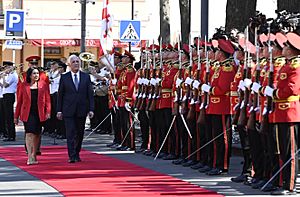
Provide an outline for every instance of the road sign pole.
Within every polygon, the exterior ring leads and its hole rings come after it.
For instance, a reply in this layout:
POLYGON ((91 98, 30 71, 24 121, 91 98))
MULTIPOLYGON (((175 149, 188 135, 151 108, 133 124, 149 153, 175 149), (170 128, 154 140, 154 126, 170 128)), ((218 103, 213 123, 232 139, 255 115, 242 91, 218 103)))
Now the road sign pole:
MULTIPOLYGON (((131 19, 134 20, 134 0, 132 0, 131 3, 132 7, 131 12, 132 12, 131 15, 131 19)), ((129 51, 131 54, 131 42, 129 42, 129 51)))
POLYGON ((83 52, 85 52, 86 48, 86 41, 85 43, 86 35, 86 6, 87 2, 86 0, 82 0, 81 5, 81 41, 80 46, 81 46, 80 50, 81 54, 83 52))
POLYGON ((16 50, 14 48, 12 51, 12 60, 15 65, 16 59, 16 50))

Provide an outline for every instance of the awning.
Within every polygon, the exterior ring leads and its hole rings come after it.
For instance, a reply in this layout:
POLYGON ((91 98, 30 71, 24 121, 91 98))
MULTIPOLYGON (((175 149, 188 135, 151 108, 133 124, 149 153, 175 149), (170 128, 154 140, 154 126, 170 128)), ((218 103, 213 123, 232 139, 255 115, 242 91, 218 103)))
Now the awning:
MULTIPOLYGON (((75 46, 80 46, 81 40, 79 39, 44 39, 44 46, 47 47, 58 47, 75 46)), ((86 42, 86 46, 89 47, 100 47, 100 40, 94 39, 87 39, 86 42)), ((42 44, 42 40, 40 39, 32 39, 30 40, 32 44, 32 45, 37 46, 41 46, 42 44)))

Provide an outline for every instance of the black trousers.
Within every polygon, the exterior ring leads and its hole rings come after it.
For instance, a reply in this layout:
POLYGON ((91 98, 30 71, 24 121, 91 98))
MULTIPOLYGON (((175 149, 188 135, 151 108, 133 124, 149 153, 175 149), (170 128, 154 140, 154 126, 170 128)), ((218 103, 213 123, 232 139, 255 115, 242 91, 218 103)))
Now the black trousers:
POLYGON ((134 150, 135 148, 135 134, 133 125, 132 125, 133 123, 128 111, 124 108, 126 107, 120 107, 120 120, 121 126, 122 140, 126 139, 125 140, 123 146, 126 146, 134 150))
MULTIPOLYGON (((198 125, 200 130, 200 146, 199 148, 209 142, 213 139, 212 128, 211 114, 207 114, 205 115, 206 123, 205 125, 202 124, 198 125)), ((212 168, 213 166, 214 168, 214 142, 212 142, 210 143, 200 151, 200 159, 202 163, 212 168)))
POLYGON ((236 128, 239 134, 242 149, 243 157, 244 160, 243 165, 242 174, 250 176, 251 175, 252 165, 250 150, 250 145, 249 136, 246 127, 247 126, 239 125, 238 124, 237 128, 236 128))
POLYGON ((177 143, 176 144, 176 148, 180 157, 185 158, 188 156, 188 146, 189 148, 188 139, 188 134, 183 122, 183 121, 180 115, 179 114, 176 118, 176 139, 177 143))
POLYGON ((229 115, 211 115, 212 129, 212 138, 216 138, 213 143, 214 147, 214 167, 217 168, 228 170, 231 152, 232 139, 231 122, 231 116, 229 115), (217 138, 215 137, 220 136, 217 138))
POLYGON ((298 154, 294 154, 298 150, 297 143, 299 128, 297 124, 298 123, 277 123, 275 127, 278 131, 279 144, 280 150, 280 156, 284 164, 285 163, 291 158, 293 158, 288 163, 286 167, 282 170, 283 184, 283 189, 290 190, 294 190, 296 187, 296 182, 298 171, 298 154))
POLYGON ((260 126, 260 125, 257 121, 254 130, 250 129, 247 129, 247 131, 249 135, 250 148, 250 152, 252 160, 253 169, 254 171, 254 175, 253 177, 257 179, 263 179, 264 173, 264 157, 265 157, 263 145, 263 137, 261 133, 259 132, 260 126))
POLYGON ((140 126, 142 137, 142 141, 141 148, 144 149, 148 149, 150 148, 149 141, 149 118, 148 118, 145 110, 140 110, 138 114, 138 118, 140 122, 140 126))
POLYGON ((64 117, 65 126, 66 130, 67 144, 68 150, 68 154, 70 159, 74 159, 79 156, 80 151, 81 149, 84 133, 86 118, 87 117, 64 117))
POLYGON ((3 102, 5 107, 4 108, 4 115, 5 131, 8 138, 15 139, 16 135, 14 120, 14 110, 13 106, 15 101, 15 94, 13 93, 8 93, 3 95, 3 102))
MULTIPOLYGON (((95 110, 95 116, 92 118, 91 123, 92 128, 95 128, 110 112, 109 108, 108 107, 108 97, 107 95, 105 96, 94 96, 95 110)), ((111 132, 111 123, 110 118, 107 118, 101 125, 98 129, 103 130, 109 132, 111 132)))
MULTIPOLYGON (((263 140, 264 158, 264 180, 268 180, 278 171, 279 167, 279 146, 278 131, 274 124, 270 123, 268 125, 268 132, 264 133, 262 133, 263 140)), ((276 176, 276 177, 272 183, 277 186, 279 185, 279 177, 281 176, 276 176)))
POLYGON ((155 120, 155 112, 150 111, 148 112, 149 118, 150 134, 151 138, 150 145, 150 149, 155 152, 157 152, 159 148, 158 141, 158 137, 157 132, 158 134, 157 127, 155 120))
POLYGON ((5 130, 5 124, 4 109, 4 103, 3 98, 0 98, 0 136, 4 136, 6 135, 5 130))
POLYGON ((121 130, 120 119, 120 110, 115 108, 113 108, 109 111, 111 111, 112 117, 112 129, 114 133, 114 138, 113 142, 119 144, 122 142, 121 130))

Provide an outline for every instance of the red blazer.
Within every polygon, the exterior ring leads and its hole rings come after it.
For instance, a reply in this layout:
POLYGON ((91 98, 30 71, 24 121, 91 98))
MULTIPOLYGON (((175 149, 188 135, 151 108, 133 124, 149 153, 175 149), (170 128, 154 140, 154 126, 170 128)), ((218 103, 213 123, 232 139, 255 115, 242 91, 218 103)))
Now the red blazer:
MULTIPOLYGON (((27 122, 29 116, 31 103, 31 97, 30 84, 26 82, 24 82, 20 84, 20 89, 19 94, 17 97, 17 104, 15 113, 14 117, 17 118, 21 117, 20 118, 21 121, 26 122, 27 122)), ((46 114, 50 114, 51 110, 51 104, 50 97, 49 84, 43 81, 39 81, 38 86, 38 109, 39 117, 41 122, 46 121, 46 114)))

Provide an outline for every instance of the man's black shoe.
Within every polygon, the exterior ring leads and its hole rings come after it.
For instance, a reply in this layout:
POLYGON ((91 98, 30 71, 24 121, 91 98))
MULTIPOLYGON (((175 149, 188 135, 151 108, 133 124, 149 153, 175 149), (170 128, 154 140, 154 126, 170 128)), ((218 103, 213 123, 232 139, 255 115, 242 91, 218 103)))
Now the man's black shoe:
POLYGON ((208 172, 207 171, 207 175, 212 176, 224 174, 227 174, 228 171, 223 169, 215 168, 213 169, 208 172))
POLYGON ((148 150, 150 151, 146 151, 144 154, 144 155, 149 156, 151 156, 153 152, 152 150, 148 150))
POLYGON ((171 162, 175 165, 180 165, 185 162, 186 162, 188 161, 182 158, 180 158, 171 162))
POLYGON ((117 143, 109 143, 111 144, 107 144, 106 147, 111 147, 115 145, 117 143))
POLYGON ((269 185, 268 183, 264 189, 261 189, 261 191, 266 192, 270 192, 274 191, 278 189, 279 188, 275 186, 271 183, 269 183, 269 185))
POLYGON ((137 153, 142 153, 146 150, 144 148, 140 148, 135 151, 137 153))
POLYGON ((82 161, 80 157, 79 156, 75 158, 75 162, 81 162, 82 161))
POLYGON ((242 174, 236 177, 231 178, 231 181, 237 183, 241 183, 246 181, 247 177, 247 175, 242 174))
POLYGON ((251 187, 254 189, 259 189, 265 185, 266 183, 266 181, 265 180, 261 180, 256 183, 251 184, 251 187))
POLYGON ((68 163, 75 163, 75 159, 70 159, 69 158, 68 163))
POLYGON ((204 167, 204 165, 200 162, 196 163, 196 164, 191 166, 191 170, 192 169, 196 170, 204 167))
POLYGON ((205 166, 201 168, 200 167, 198 171, 201 173, 205 173, 210 171, 211 169, 211 167, 210 167, 206 165, 207 166, 205 166))
POLYGON ((271 195, 297 195, 297 194, 296 190, 291 190, 293 191, 282 189, 284 188, 280 188, 276 190, 272 192, 271 191, 271 195))
POLYGON ((189 167, 198 163, 197 161, 189 160, 181 165, 184 167, 189 167))
POLYGON ((36 155, 42 155, 41 151, 38 150, 36 153, 36 155))
POLYGON ((259 180, 259 179, 251 177, 252 176, 248 176, 244 182, 244 185, 251 186, 253 184, 258 182, 259 180))
POLYGON ((116 147, 116 150, 122 150, 123 148, 123 146, 119 145, 120 146, 116 147))
POLYGON ((173 160, 177 158, 175 155, 171 154, 167 155, 161 159, 165 160, 173 160))
MULTIPOLYGON (((168 155, 165 153, 158 153, 160 154, 156 157, 160 159, 168 155)), ((155 154, 154 158, 156 156, 155 154)))

